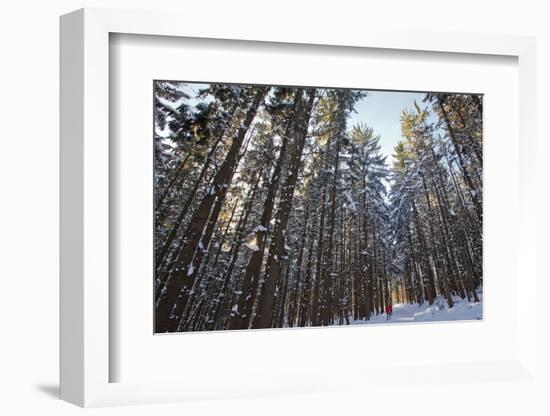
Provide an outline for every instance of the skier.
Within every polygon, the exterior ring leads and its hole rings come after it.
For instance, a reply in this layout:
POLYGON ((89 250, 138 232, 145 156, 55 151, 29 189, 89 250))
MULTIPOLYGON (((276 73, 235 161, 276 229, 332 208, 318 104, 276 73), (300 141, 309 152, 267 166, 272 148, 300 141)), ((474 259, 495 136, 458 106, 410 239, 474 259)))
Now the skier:
POLYGON ((391 318, 393 311, 392 305, 391 303, 386 306, 385 310, 387 318, 387 320, 391 319, 391 318))

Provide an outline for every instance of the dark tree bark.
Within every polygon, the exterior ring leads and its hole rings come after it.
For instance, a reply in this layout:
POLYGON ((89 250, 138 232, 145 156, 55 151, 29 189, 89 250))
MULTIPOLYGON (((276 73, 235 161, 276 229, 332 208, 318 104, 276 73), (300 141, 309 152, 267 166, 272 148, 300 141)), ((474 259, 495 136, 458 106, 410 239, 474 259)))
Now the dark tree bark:
POLYGON ((198 265, 194 259, 197 250, 206 245, 202 240, 204 231, 209 221, 211 227, 216 221, 232 177, 243 141, 268 90, 266 87, 259 88, 240 128, 230 147, 225 160, 212 181, 210 191, 200 203, 191 220, 184 236, 185 245, 176 259, 177 269, 168 278, 156 305, 155 326, 155 332, 170 332, 175 330, 179 322, 181 312, 186 302, 190 290, 194 283, 193 272, 198 265))
POLYGON ((256 231, 256 244, 259 249, 252 253, 247 265, 241 288, 241 292, 237 304, 237 310, 233 312, 229 324, 230 329, 247 329, 251 320, 252 312, 259 283, 259 279, 263 261, 267 234, 269 229, 276 196, 280 179, 282 167, 285 161, 289 138, 293 131, 297 109, 302 99, 303 90, 299 88, 295 94, 291 112, 289 115, 279 154, 270 182, 259 227, 256 231))
POLYGON ((187 162, 191 156, 193 152, 188 151, 184 158, 180 162, 178 167, 175 173, 169 182, 166 186, 164 190, 160 195, 155 206, 155 212, 158 212, 161 208, 167 196, 173 188, 173 187, 180 178, 181 174, 185 167, 187 162))
POLYGON ((307 102, 303 110, 301 120, 297 121, 296 138, 293 148, 293 153, 291 157, 289 172, 282 193, 279 211, 278 209, 274 233, 269 249, 265 276, 265 282, 261 292, 258 304, 258 310, 254 318, 253 323, 253 328, 267 328, 271 327, 273 308, 275 300, 275 288, 280 276, 282 258, 284 254, 285 238, 285 234, 293 199, 294 192, 301 164, 301 158, 307 135, 308 127, 311 114, 316 93, 316 89, 309 89, 307 102))
POLYGON ((482 218, 482 210, 477 191, 469 174, 465 165, 464 159, 462 154, 462 150, 460 146, 456 137, 455 132, 450 122, 449 117, 445 109, 444 103, 440 97, 438 103, 450 137, 455 150, 455 153, 458 159, 463 176, 470 190, 470 195, 475 207, 476 212, 480 222, 482 218))
POLYGON ((298 309, 300 304, 299 301, 299 290, 301 283, 302 265, 304 252, 306 243, 307 231, 309 216, 309 200, 306 204, 305 211, 304 223, 302 228, 302 232, 300 240, 300 247, 296 267, 296 273, 293 290, 292 299, 292 305, 290 309, 289 314, 288 323, 290 327, 294 326, 295 319, 299 312, 298 309))
MULTIPOLYGON (((161 248, 155 256, 155 267, 157 271, 160 271, 163 265, 175 239, 183 221, 192 203, 196 196, 198 190, 210 166, 211 160, 223 136, 220 136, 213 145, 205 159, 204 164, 198 177, 192 189, 172 227, 161 248)), ((156 299, 160 294, 160 290, 162 289, 164 282, 160 282, 158 286, 158 290, 156 294, 156 299)))
POLYGON ((252 205, 256 195, 261 174, 260 172, 252 188, 250 188, 247 197, 247 203, 243 210, 243 211, 236 229, 236 234, 231 252, 231 256, 229 264, 222 277, 223 284, 218 294, 216 303, 214 307, 213 318, 215 328, 218 328, 218 324, 220 320, 220 314, 223 307, 228 285, 232 275, 239 252, 243 242, 244 232, 244 228, 246 227, 251 211, 252 205))
POLYGON ((333 286, 334 268, 333 250, 336 213, 337 186, 339 178, 339 169, 340 159, 339 159, 341 140, 340 134, 343 132, 339 131, 336 134, 336 143, 333 179, 331 186, 331 204, 329 216, 329 223, 327 249, 326 254, 324 267, 322 271, 321 279, 323 283, 323 304, 321 312, 321 323, 326 326, 330 324, 332 319, 333 286))
POLYGON ((306 326, 312 315, 311 307, 312 301, 312 267, 316 225, 316 217, 309 233, 309 240, 308 255, 306 263, 304 283, 300 299, 300 313, 298 323, 300 327, 306 326))

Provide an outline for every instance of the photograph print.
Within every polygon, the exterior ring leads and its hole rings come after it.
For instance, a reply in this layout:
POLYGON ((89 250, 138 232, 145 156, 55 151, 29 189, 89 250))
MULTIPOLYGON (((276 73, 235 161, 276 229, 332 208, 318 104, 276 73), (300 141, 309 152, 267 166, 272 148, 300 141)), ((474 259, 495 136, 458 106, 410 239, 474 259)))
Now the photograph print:
POLYGON ((483 207, 483 98, 482 94, 389 91, 300 86, 255 85, 157 80, 153 82, 154 142, 154 307, 155 333, 313 327, 472 320, 482 320, 483 299, 482 236, 483 207))

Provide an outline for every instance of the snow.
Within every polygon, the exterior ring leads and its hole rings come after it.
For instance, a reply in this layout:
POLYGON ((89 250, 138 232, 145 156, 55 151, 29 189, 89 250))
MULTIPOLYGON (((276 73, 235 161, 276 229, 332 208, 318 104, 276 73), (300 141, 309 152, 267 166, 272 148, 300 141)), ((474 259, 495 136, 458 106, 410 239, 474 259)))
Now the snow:
POLYGON ((454 307, 449 309, 446 299, 439 296, 431 306, 426 302, 421 305, 415 304, 397 304, 393 305, 393 313, 390 320, 385 319, 387 314, 373 315, 369 321, 359 320, 351 321, 351 325, 380 324, 402 322, 431 322, 452 321, 479 320, 483 319, 483 307, 482 292, 478 293, 480 302, 469 301, 458 297, 453 297, 454 307))
POLYGON ((188 266, 187 272, 187 276, 191 276, 194 272, 194 267, 192 263, 188 266))
POLYGON ((348 205, 349 207, 352 211, 356 211, 356 206, 355 202, 352 197, 350 192, 346 190, 345 195, 348 201, 348 205))
POLYGON ((253 232, 263 232, 267 231, 267 228, 260 224, 261 225, 256 226, 252 231, 253 232))
POLYGON ((246 247, 253 251, 259 251, 260 249, 256 242, 254 241, 246 243, 246 247))

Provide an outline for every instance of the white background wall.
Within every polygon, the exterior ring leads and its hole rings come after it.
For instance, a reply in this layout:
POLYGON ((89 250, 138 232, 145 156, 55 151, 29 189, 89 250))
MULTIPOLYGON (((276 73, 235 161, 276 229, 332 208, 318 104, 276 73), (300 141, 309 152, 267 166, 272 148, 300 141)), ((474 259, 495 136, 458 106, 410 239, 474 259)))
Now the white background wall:
MULTIPOLYGON (((13 0, 3 2, 0 12, 0 118, 1 122, 0 181, 2 196, 0 203, 0 275, 2 282, 0 297, 0 413, 7 415, 30 414, 77 414, 83 410, 56 400, 58 380, 58 181, 58 16, 81 7, 104 7, 177 10, 189 13, 189 19, 202 18, 206 26, 214 19, 231 18, 232 12, 250 16, 251 25, 260 24, 263 19, 279 21, 281 28, 307 20, 325 25, 327 31, 337 31, 340 25, 419 27, 440 30, 537 35, 538 58, 539 198, 539 253, 545 258, 548 246, 541 235, 548 235, 548 220, 542 215, 548 211, 549 176, 547 170, 548 140, 542 138, 550 106, 545 98, 550 95, 550 29, 544 1, 487 1, 471 0, 451 1, 401 0, 353 1, 349 0, 300 2, 296 0, 247 1, 89 0, 85 2, 62 0, 13 0)), ((434 379, 433 389, 394 396, 390 388, 384 397, 373 398, 368 394, 351 396, 344 393, 323 396, 268 398, 93 410, 100 415, 195 414, 329 414, 333 415, 378 413, 391 414, 438 411, 447 414, 548 414, 549 404, 540 400, 542 393, 525 386, 513 386, 505 383, 481 385, 474 391, 466 385, 441 388, 434 379)), ((548 334, 540 332, 546 352, 539 355, 541 366, 548 376, 548 334)), ((541 304, 533 314, 541 319, 548 319, 548 308, 541 304)), ((544 281, 538 292, 548 293, 548 283, 544 281)), ((236 26, 238 32, 247 30, 236 26)))

